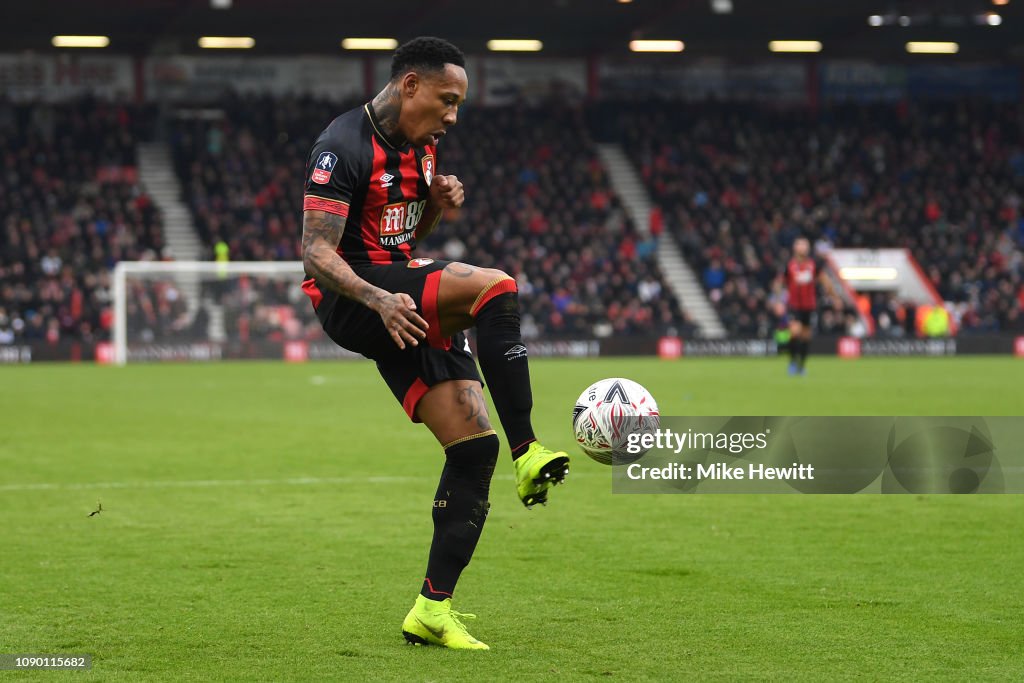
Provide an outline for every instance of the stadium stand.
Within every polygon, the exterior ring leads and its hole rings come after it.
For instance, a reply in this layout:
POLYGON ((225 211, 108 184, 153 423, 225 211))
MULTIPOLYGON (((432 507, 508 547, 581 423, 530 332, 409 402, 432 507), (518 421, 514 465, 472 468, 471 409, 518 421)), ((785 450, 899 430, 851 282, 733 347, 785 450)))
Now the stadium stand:
MULTIPOLYGON (((955 315, 963 332, 1021 331, 1024 296, 1024 214, 1021 209, 1024 179, 1024 110, 1020 105, 960 101, 956 103, 836 105, 819 109, 776 109, 763 104, 683 103, 606 105, 594 118, 606 133, 615 132, 633 158, 663 212, 666 229, 680 242, 732 336, 765 336, 785 296, 780 277, 793 238, 801 233, 815 240, 818 252, 833 247, 909 247, 944 300, 955 302, 955 315)), ((913 331, 913 312, 887 295, 876 295, 869 304, 881 334, 898 335, 913 331)), ((823 332, 839 332, 855 319, 833 302, 819 319, 823 332)))
POLYGON ((233 95, 218 104, 219 117, 215 119, 199 117, 193 110, 181 109, 171 128, 171 145, 175 166, 201 238, 207 248, 206 259, 214 259, 213 246, 223 240, 228 247, 231 260, 300 260, 302 180, 305 176, 306 157, 317 135, 345 107, 309 97, 279 98, 251 95, 233 95))
MULTIPOLYGON (((420 247, 420 254, 501 268, 515 275, 524 294, 524 329, 529 338, 695 332, 664 284, 653 257, 656 242, 643 236, 627 218, 594 151, 588 128, 618 137, 637 165, 659 207, 649 227, 677 238, 732 336, 771 337, 786 299, 780 276, 793 236, 807 233, 820 251, 833 246, 905 246, 912 251, 965 332, 1024 332, 1024 210, 1024 109, 1019 105, 960 101, 951 103, 824 106, 821 110, 771 108, 763 104, 661 103, 594 105, 585 112, 571 105, 467 109, 439 151, 441 169, 461 176, 470 201, 420 247)), ((0 186, 0 342, 108 339, 110 323, 110 269, 117 261, 167 258, 159 212, 137 181, 135 145, 153 134, 154 113, 148 108, 84 99, 57 104, 0 102, 0 136, 4 181, 0 186)), ((315 135, 338 113, 355 104, 309 98, 245 95, 228 98, 211 111, 182 109, 168 129, 176 168, 210 260, 221 241, 233 260, 298 260, 304 161, 315 135)), ((230 337, 277 325, 269 336, 309 336, 312 318, 282 314, 278 302, 293 301, 276 282, 218 291, 230 337), (255 322, 238 303, 256 296, 272 302, 255 322)), ((192 328, 200 338, 207 311, 190 320, 180 288, 166 282, 137 285, 129 313, 134 340, 192 328)), ((890 295, 878 294, 864 302, 881 336, 914 335, 915 311, 890 295)), ((819 332, 843 334, 858 324, 852 311, 827 300, 819 320, 819 332)))
POLYGON ((110 268, 121 259, 139 260, 163 258, 164 241, 159 213, 137 181, 135 146, 151 122, 150 112, 145 108, 84 98, 60 104, 0 102, 0 154, 3 160, 3 180, 0 184, 0 214, 3 224, 0 234, 0 345, 26 340, 56 343, 64 338, 90 341, 109 337, 110 268))
MULTIPOLYGON (((440 231, 420 246, 417 255, 455 260, 502 269, 515 276, 524 295, 524 333, 527 337, 596 336, 693 331, 664 285, 653 256, 655 241, 642 239, 624 213, 595 154, 578 108, 465 109, 460 122, 439 148, 439 170, 458 175, 467 188, 467 207, 448 216, 440 231)), ((223 104, 223 118, 217 121, 183 112, 171 134, 175 163, 200 232, 213 258, 213 245, 224 239, 232 260, 299 259, 297 236, 301 233, 301 185, 307 154, 315 137, 332 118, 357 103, 336 104, 304 98, 237 97, 223 104)))

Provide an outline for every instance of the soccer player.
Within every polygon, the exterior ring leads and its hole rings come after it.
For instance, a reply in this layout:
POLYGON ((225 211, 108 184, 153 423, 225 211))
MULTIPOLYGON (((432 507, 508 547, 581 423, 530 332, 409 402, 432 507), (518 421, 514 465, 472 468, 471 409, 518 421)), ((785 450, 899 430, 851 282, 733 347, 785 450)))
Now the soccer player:
POLYGON ((399 47, 393 55, 390 81, 371 102, 335 118, 321 134, 309 155, 305 187, 302 250, 307 279, 302 283, 327 334, 339 345, 374 360, 381 375, 411 420, 424 423, 444 449, 446 459, 432 507, 434 532, 421 591, 401 627, 408 642, 464 649, 489 649, 469 633, 450 603, 456 582, 474 552, 489 509, 489 488, 500 445, 489 419, 480 377, 463 330, 476 327, 478 358, 513 456, 519 498, 527 507, 546 502, 549 487, 562 481, 570 468, 567 453, 548 450, 537 442, 531 423, 532 396, 526 347, 521 336, 516 280, 502 271, 412 256, 417 242, 435 230, 445 209, 463 205, 464 187, 456 176, 437 174, 435 148, 456 119, 469 87, 462 52, 441 38, 419 37, 399 47))
POLYGON ((820 266, 810 255, 810 245, 806 238, 800 237, 793 242, 793 256, 787 264, 786 273, 786 281, 788 289, 789 346, 790 362, 788 371, 790 375, 804 375, 813 329, 813 320, 817 305, 816 283, 820 281, 831 296, 835 296, 833 287, 820 266))

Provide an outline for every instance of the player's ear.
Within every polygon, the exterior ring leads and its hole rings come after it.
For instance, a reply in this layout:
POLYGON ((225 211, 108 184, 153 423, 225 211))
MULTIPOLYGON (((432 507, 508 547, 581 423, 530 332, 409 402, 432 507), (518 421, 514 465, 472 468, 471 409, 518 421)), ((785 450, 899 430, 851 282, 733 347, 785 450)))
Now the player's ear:
POLYGON ((403 76, 400 83, 400 89, 403 95, 407 97, 413 97, 420 85, 420 79, 418 74, 414 71, 410 71, 403 76))

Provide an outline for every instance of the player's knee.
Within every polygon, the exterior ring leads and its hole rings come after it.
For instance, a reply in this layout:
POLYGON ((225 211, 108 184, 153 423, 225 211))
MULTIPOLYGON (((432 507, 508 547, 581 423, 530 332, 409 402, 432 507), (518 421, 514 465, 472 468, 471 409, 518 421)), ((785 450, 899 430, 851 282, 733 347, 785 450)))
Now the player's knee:
POLYGON ((499 269, 487 268, 482 269, 487 278, 488 282, 499 280, 512 280, 514 284, 514 278, 505 272, 499 269))
POLYGON ((518 311, 518 297, 516 296, 518 289, 515 279, 502 271, 494 269, 486 269, 487 278, 486 284, 482 287, 470 309, 470 315, 475 317, 490 303, 497 298, 502 297, 513 304, 518 311), (511 293, 512 297, 503 296, 511 293))
POLYGON ((463 468, 473 463, 486 463, 492 470, 497 460, 500 442, 494 430, 487 430, 482 432, 464 437, 448 444, 444 448, 448 464, 463 468))
POLYGON ((498 456, 500 445, 499 439, 493 430, 465 437, 445 446, 446 466, 461 479, 472 482, 476 490, 486 499, 498 456))

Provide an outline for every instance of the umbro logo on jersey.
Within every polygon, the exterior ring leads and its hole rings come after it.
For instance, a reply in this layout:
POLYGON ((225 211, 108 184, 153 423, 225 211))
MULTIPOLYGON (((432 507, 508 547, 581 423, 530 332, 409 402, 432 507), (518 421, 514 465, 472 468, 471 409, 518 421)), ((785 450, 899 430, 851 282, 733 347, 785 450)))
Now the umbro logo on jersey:
POLYGON ((381 184, 381 188, 388 188, 392 186, 392 181, 396 176, 386 172, 380 176, 379 180, 381 184))
POLYGON ((311 175, 311 180, 318 184, 326 184, 330 181, 333 169, 337 162, 337 156, 332 153, 324 151, 320 154, 318 158, 314 169, 311 175))
POLYGON ((509 361, 527 357, 527 348, 521 344, 517 344, 507 351, 506 351, 504 355, 509 361))

